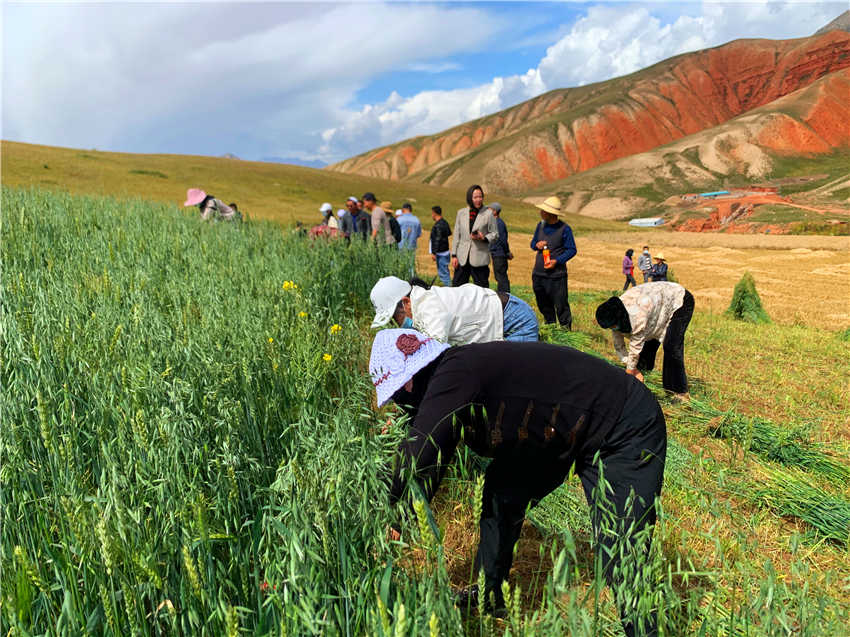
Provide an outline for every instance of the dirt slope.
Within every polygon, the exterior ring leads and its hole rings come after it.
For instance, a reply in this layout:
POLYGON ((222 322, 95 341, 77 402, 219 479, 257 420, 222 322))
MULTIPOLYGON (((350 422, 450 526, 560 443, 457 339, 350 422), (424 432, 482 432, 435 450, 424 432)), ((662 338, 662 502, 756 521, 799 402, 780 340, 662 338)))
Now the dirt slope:
POLYGON ((738 40, 716 48, 677 56, 631 75, 587 86, 553 91, 508 109, 431 136, 423 136, 364 153, 328 167, 332 170, 380 177, 458 186, 479 181, 487 189, 521 193, 625 156, 643 152, 713 126, 802 88, 828 73, 850 66, 850 34, 836 29, 825 34, 794 40, 738 40))
MULTIPOLYGON (((686 137, 656 149, 624 158, 543 186, 529 193, 528 201, 533 201, 553 192, 560 193, 571 211, 601 218, 625 218, 652 207, 667 196, 698 190, 762 180, 774 174, 778 157, 787 163, 797 157, 828 155, 850 149, 850 67, 822 77, 806 87, 722 124, 686 137)), ((850 165, 845 165, 844 173, 850 173, 850 165)))

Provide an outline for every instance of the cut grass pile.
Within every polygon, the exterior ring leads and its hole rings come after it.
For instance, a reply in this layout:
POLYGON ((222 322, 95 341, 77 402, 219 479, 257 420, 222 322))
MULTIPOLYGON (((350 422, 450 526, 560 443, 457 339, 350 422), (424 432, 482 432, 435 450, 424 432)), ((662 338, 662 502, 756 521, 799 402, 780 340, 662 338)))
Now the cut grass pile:
POLYGON ((770 318, 764 309, 755 286, 755 281, 751 273, 745 272, 741 279, 735 286, 731 302, 726 314, 738 320, 746 321, 752 323, 770 323, 770 318))

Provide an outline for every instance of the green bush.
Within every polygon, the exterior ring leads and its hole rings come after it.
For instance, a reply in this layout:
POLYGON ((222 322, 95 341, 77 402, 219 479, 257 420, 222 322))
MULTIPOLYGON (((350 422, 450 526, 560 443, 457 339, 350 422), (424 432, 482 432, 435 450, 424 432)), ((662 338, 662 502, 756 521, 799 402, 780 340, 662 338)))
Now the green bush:
POLYGON ((725 314, 739 320, 758 324, 769 323, 772 321, 763 307, 759 296, 756 290, 754 278, 749 272, 745 272, 741 279, 735 286, 731 303, 725 314))

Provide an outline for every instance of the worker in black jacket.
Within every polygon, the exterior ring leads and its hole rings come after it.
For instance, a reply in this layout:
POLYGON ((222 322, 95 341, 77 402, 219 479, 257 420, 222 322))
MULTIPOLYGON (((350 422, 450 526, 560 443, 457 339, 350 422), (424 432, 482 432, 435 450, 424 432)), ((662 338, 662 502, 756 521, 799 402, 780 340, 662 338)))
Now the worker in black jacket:
MULTIPOLYGON (((663 413, 653 395, 642 383, 603 360, 570 348, 541 343, 490 342, 450 348, 414 330, 394 329, 378 332, 372 347, 370 370, 380 406, 392 399, 410 414, 409 435, 400 446, 390 493, 394 502, 405 496, 408 474, 412 473, 430 502, 461 439, 476 453, 493 459, 486 469, 476 569, 484 569, 487 599, 492 594, 498 608, 501 603, 501 583, 508 578, 515 544, 520 534, 526 509, 562 484, 572 467, 579 476, 591 508, 597 551, 602 544, 604 572, 610 584, 614 584, 614 569, 620 563, 617 537, 625 536, 627 550, 635 549, 635 534, 655 521, 655 498, 660 495, 666 451, 666 428, 663 413), (605 528, 607 519, 591 496, 599 479, 600 463, 610 487, 609 500, 623 526, 618 529, 605 528), (632 490, 636 496, 632 510, 625 504, 632 490)), ((634 624, 624 621, 626 635, 655 634, 654 623, 638 633, 634 624)))

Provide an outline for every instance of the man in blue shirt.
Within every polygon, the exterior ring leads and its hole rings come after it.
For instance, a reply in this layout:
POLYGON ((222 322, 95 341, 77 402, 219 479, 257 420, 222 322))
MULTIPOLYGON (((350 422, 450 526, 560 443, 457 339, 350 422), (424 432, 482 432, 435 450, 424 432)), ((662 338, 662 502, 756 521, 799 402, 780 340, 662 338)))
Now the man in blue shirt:
POLYGON ((401 230, 401 239, 398 245, 400 250, 406 250, 410 252, 411 264, 410 272, 412 277, 415 270, 415 257, 417 241, 422 232, 421 223, 417 217, 412 214, 412 205, 409 203, 404 203, 401 210, 402 214, 398 216, 397 220, 401 230))
POLYGON ((533 289, 539 309, 547 324, 555 323, 556 318, 562 327, 571 329, 572 319, 568 298, 567 261, 576 255, 577 251, 571 227, 559 219, 562 215, 560 198, 554 196, 537 205, 542 220, 537 226, 530 245, 531 249, 537 251, 535 264, 532 274, 533 289), (548 251, 548 260, 543 252, 548 251))
POLYGON ((508 233, 505 222, 500 218, 501 210, 501 205, 495 202, 484 207, 490 209, 496 220, 499 235, 497 240, 490 243, 489 247, 491 255, 494 277, 497 282, 497 291, 500 292, 510 293, 510 283, 507 272, 508 270, 508 261, 514 258, 510 249, 508 241, 508 233))

